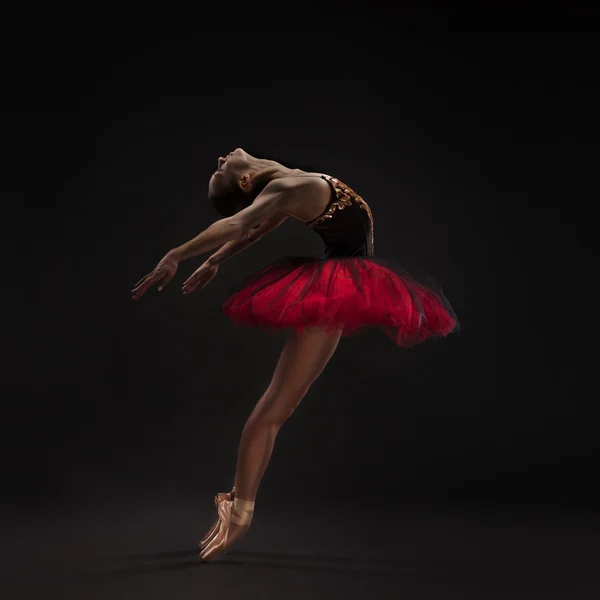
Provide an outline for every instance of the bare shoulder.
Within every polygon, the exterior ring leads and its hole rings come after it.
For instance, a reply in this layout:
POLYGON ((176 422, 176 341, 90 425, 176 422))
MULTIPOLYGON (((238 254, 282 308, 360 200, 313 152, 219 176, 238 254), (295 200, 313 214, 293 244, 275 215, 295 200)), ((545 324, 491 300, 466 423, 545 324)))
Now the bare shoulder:
POLYGON ((313 176, 300 175, 296 176, 293 175, 277 179, 269 183, 267 187, 271 190, 284 192, 290 197, 299 195, 306 196, 306 194, 325 196, 329 196, 330 192, 330 186, 318 173, 313 176))
POLYGON ((292 175, 272 181, 267 187, 281 193, 280 210, 292 217, 302 221, 308 221, 325 209, 331 198, 331 189, 329 183, 317 174, 313 176, 300 175, 296 176, 292 175))

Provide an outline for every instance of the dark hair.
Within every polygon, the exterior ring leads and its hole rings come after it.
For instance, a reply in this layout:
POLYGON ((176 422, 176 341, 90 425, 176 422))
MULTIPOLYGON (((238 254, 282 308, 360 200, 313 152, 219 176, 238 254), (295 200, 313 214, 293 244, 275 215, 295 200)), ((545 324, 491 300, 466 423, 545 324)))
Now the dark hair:
POLYGON ((229 217, 249 206, 263 190, 269 181, 265 181, 254 185, 250 191, 244 191, 238 184, 218 186, 220 188, 209 192, 209 199, 212 203, 216 211, 224 217, 229 217))

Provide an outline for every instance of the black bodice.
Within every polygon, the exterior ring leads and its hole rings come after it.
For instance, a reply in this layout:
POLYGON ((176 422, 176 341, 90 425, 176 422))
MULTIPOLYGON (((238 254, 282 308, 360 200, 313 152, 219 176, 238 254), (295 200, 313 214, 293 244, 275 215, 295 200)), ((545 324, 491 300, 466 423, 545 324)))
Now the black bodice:
POLYGON ((329 183, 332 189, 332 199, 322 214, 307 223, 308 227, 320 235, 325 245, 325 257, 374 256, 374 230, 372 213, 367 203, 355 192, 339 180, 325 175, 320 176, 329 183))

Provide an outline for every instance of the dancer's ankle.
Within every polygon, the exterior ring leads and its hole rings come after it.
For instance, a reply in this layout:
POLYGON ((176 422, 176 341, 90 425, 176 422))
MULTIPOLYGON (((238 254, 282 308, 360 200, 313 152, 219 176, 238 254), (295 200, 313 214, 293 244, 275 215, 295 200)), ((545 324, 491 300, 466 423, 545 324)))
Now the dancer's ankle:
POLYGON ((255 501, 241 499, 236 497, 233 502, 232 521, 239 525, 249 525, 252 519, 255 505, 255 501))
POLYGON ((238 509, 246 511, 253 511, 255 506, 255 500, 245 500, 241 498, 236 496, 234 499, 234 506, 238 509))

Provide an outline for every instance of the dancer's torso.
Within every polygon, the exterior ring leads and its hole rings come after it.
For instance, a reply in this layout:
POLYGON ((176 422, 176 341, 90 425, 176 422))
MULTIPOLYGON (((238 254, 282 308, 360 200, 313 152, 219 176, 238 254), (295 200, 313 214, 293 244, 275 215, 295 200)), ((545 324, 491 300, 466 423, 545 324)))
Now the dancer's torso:
POLYGON ((324 209, 313 218, 316 208, 311 206, 308 202, 287 213, 291 217, 302 221, 322 238, 325 245, 325 255, 332 257, 355 256, 372 256, 374 252, 374 228, 373 217, 369 206, 356 192, 339 180, 328 175, 319 173, 303 173, 293 178, 320 178, 328 183, 330 191, 327 203, 324 209))

